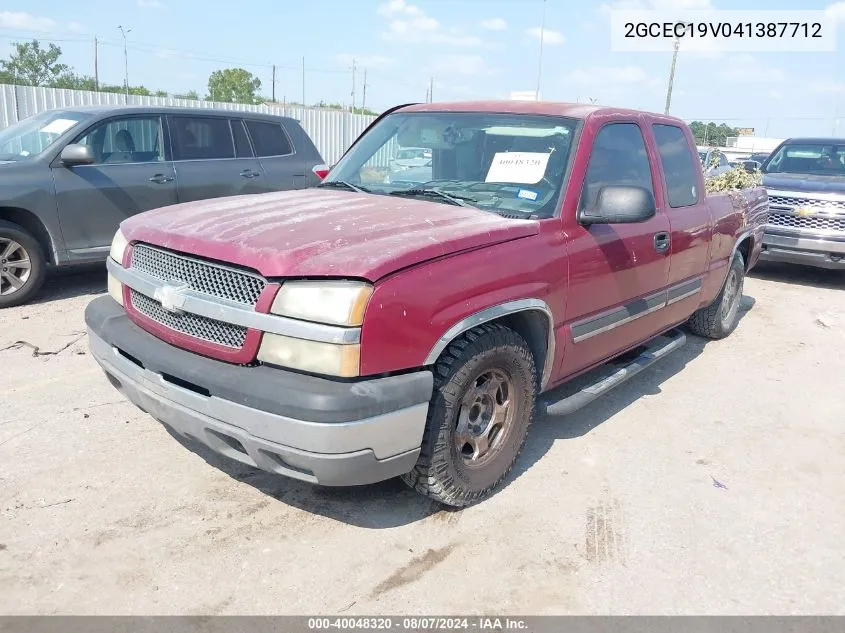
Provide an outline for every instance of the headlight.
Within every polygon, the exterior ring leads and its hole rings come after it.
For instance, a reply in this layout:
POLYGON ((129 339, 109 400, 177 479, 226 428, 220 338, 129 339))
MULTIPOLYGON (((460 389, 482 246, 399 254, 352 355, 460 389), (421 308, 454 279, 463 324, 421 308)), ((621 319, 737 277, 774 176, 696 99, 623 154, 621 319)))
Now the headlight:
POLYGON ((270 311, 277 315, 334 325, 349 326, 361 326, 365 309, 373 290, 372 286, 363 282, 325 280, 327 281, 293 281, 284 283, 275 298, 270 311))
POLYGON ((108 294, 117 302, 122 306, 124 305, 123 300, 123 285, 109 272, 107 282, 108 294))
POLYGON ((128 244, 128 242, 120 230, 118 229, 113 239, 110 250, 110 257, 115 261, 122 266, 123 264, 123 257, 128 244))
POLYGON ((343 345, 304 340, 265 332, 257 355, 258 361, 308 372, 347 378, 359 376, 360 345, 343 345))

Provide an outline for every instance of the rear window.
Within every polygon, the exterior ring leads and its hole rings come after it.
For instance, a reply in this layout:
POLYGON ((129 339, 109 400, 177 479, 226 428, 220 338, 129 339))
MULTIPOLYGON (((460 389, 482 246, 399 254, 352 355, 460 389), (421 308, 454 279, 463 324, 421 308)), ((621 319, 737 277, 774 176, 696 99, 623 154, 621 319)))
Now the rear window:
POLYGON ((694 205, 699 199, 696 158, 686 136, 681 128, 671 125, 657 124, 653 126, 655 137, 667 187, 667 195, 670 207, 676 208, 694 205))
POLYGON ((277 123, 258 121, 245 121, 257 155, 261 157, 279 156, 293 153, 293 149, 288 137, 281 124, 277 123))

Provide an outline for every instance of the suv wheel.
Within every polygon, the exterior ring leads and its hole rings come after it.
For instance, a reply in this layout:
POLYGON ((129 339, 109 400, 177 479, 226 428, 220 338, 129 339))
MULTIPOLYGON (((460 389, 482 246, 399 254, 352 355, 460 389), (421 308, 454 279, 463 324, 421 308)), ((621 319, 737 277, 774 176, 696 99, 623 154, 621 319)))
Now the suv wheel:
POLYGON ((12 223, 0 221, 0 309, 25 303, 31 299, 43 284, 46 265, 43 253, 37 241, 21 227, 12 223))
POLYGON ((499 324, 486 324, 472 330, 453 342, 434 366, 435 388, 430 407, 420 456, 414 469, 402 477, 405 482, 419 492, 447 505, 459 507, 468 505, 490 494, 501 482, 511 469, 523 447, 534 410, 537 378, 533 357, 524 339, 515 332, 499 324))

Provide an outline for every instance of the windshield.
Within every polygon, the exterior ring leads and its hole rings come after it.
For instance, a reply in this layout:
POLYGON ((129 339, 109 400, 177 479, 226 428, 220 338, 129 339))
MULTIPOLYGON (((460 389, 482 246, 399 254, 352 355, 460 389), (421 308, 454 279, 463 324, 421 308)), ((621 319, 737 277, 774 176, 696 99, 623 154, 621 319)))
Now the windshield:
POLYGON ((706 152, 702 152, 700 150, 698 153, 701 164, 702 163, 703 165, 706 159, 706 152))
POLYGON ((33 158, 47 149, 65 132, 85 118, 85 116, 77 113, 47 111, 25 119, 5 129, 0 132, 0 160, 25 160, 33 158))
POLYGON ((845 176, 845 139, 840 143, 792 143, 783 145, 771 156, 763 167, 763 171, 767 173, 777 173, 834 176, 845 176))
POLYGON ((510 217, 525 218, 551 217, 554 213, 564 182, 574 135, 578 120, 562 117, 488 113, 423 112, 390 114, 368 131, 336 166, 323 182, 323 186, 345 183, 375 195, 399 195, 418 196, 438 203, 467 205, 510 217), (395 169, 393 160, 412 157, 421 159, 411 166, 395 169))

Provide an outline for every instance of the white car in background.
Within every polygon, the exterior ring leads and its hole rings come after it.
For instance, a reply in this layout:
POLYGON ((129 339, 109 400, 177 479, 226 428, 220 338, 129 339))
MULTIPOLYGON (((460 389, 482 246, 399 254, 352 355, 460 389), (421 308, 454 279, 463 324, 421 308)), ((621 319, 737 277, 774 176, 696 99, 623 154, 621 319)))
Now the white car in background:
POLYGON ((395 155, 390 162, 390 171, 395 172, 402 171, 411 168, 430 166, 432 159, 432 150, 429 148, 406 147, 398 149, 395 155))

